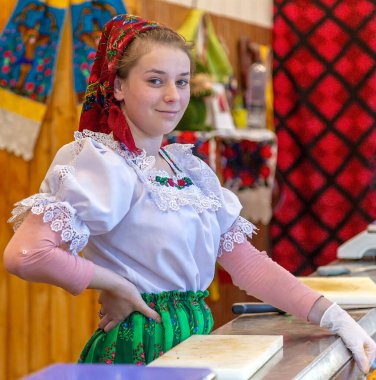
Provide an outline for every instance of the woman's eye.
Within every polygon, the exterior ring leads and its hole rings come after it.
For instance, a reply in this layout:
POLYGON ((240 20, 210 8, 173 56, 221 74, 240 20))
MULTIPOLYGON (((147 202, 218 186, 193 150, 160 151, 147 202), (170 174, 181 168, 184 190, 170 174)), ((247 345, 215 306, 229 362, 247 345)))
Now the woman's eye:
POLYGON ((162 83, 163 82, 159 79, 157 78, 154 78, 150 79, 147 81, 153 85, 161 85, 162 83))
POLYGON ((189 85, 189 81, 184 79, 180 80, 177 81, 177 86, 182 87, 187 87, 185 86, 189 85))

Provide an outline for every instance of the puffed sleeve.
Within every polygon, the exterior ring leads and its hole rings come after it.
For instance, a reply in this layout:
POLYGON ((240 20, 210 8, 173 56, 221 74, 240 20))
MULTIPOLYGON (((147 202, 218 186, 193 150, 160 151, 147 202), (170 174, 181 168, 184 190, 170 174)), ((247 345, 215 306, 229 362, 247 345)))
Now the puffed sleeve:
POLYGON ((70 253, 77 254, 86 245, 90 235, 100 235, 110 230, 116 226, 129 210, 136 179, 134 173, 124 158, 107 146, 90 138, 84 138, 78 141, 65 145, 56 155, 41 185, 40 192, 29 197, 17 203, 12 213, 13 217, 9 221, 15 223, 14 229, 18 228, 29 211, 35 214, 43 214, 43 221, 50 224, 52 230, 61 233, 61 238, 69 247, 70 253))
POLYGON ((240 244, 247 240, 247 236, 251 237, 256 230, 255 226, 247 220, 240 216, 242 206, 237 196, 231 191, 221 186, 221 184, 216 174, 204 161, 193 155, 191 151, 192 145, 188 144, 184 145, 178 144, 171 144, 168 149, 176 156, 177 156, 194 183, 199 187, 212 203, 217 214, 217 218, 221 233, 220 247, 217 256, 221 256, 223 252, 231 252, 234 248, 235 244, 240 244))

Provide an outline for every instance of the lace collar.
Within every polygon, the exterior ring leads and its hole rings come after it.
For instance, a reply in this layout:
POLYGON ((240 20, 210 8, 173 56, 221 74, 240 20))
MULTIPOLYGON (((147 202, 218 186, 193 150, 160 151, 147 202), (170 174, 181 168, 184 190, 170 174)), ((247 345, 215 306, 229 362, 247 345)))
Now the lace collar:
POLYGON ((130 166, 134 169, 140 179, 151 194, 159 209, 163 211, 172 210, 178 210, 182 206, 191 205, 199 212, 209 209, 216 212, 221 206, 221 202, 217 194, 209 189, 210 185, 210 181, 204 179, 208 177, 204 170, 197 174, 184 169, 183 159, 192 159, 192 152, 193 144, 173 144, 163 147, 167 154, 173 157, 173 162, 178 157, 178 164, 181 171, 174 176, 169 176, 168 173, 162 170, 155 170, 155 156, 147 156, 144 149, 139 153, 131 153, 124 144, 115 140, 111 134, 106 134, 85 130, 81 132, 75 132, 75 156, 79 153, 82 148, 85 138, 89 138, 98 143, 102 144, 115 152, 125 159, 130 166), (170 178, 176 183, 180 183, 183 179, 186 183, 188 178, 193 182, 188 186, 165 186, 164 181, 158 181, 155 177, 161 177, 170 178))

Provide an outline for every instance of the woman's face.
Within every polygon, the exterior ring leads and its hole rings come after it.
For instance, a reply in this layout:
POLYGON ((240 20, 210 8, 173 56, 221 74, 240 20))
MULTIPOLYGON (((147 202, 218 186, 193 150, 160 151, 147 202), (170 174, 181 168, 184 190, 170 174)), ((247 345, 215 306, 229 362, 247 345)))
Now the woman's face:
POLYGON ((190 96, 190 88, 189 84, 190 74, 190 60, 186 53, 177 48, 161 44, 155 44, 151 51, 141 56, 136 65, 130 71, 126 80, 115 79, 114 97, 119 101, 123 101, 122 108, 136 143, 141 139, 160 137, 174 130, 184 113, 189 102, 190 96))

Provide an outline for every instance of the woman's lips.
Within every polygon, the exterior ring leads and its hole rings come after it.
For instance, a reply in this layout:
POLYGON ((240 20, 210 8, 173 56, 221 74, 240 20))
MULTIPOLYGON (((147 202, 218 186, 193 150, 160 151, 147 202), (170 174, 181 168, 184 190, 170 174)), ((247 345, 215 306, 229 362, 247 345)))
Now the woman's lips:
POLYGON ((170 117, 174 117, 180 112, 178 111, 157 110, 157 112, 158 112, 165 116, 170 117))

